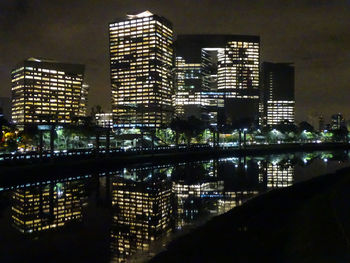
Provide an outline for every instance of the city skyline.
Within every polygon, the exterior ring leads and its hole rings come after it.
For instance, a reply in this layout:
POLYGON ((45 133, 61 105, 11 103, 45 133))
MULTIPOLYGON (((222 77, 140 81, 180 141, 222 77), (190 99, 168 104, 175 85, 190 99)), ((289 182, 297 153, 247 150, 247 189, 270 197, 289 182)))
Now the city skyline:
MULTIPOLYGON (((204 1, 202 7, 192 4, 186 4, 186 12, 179 13, 184 3, 175 8, 171 4, 166 6, 150 1, 147 5, 136 3, 133 6, 136 11, 149 10, 165 17, 173 23, 175 35, 193 33, 226 34, 255 34, 261 36, 261 47, 262 61, 283 62, 294 62, 296 71, 296 121, 309 120, 307 115, 313 115, 317 119, 320 114, 327 118, 333 113, 342 112, 346 118, 350 115, 346 105, 348 99, 347 86, 345 74, 349 63, 343 54, 348 40, 343 33, 349 22, 341 19, 350 12, 348 3, 338 4, 321 1, 311 1, 305 4, 299 3, 290 4, 281 9, 278 16, 284 15, 286 19, 279 26, 266 20, 269 14, 268 3, 278 5, 277 1, 266 1, 262 4, 254 3, 250 5, 238 2, 230 7, 227 1, 217 7, 213 5, 210 13, 202 9, 211 5, 213 1, 204 1), (327 19, 321 19, 321 14, 325 16, 334 12, 338 14, 337 23, 325 25, 327 19), (293 26, 288 24, 288 18, 294 17, 297 13, 300 23, 293 26), (238 15, 235 10, 247 10, 246 17, 238 15), (309 20, 313 21, 308 28, 300 26, 309 20), (236 14, 237 19, 231 19, 229 15, 230 10, 236 14), (319 16, 307 16, 318 10, 319 16), (224 5, 228 11, 222 11, 224 5), (215 11, 221 8, 221 14, 215 11), (194 23, 188 23, 189 17, 194 23), (326 102, 329 107, 323 108, 326 102), (207 16, 203 20, 203 13, 207 16), (262 22, 257 24, 251 22, 262 22)), ((123 17, 126 13, 130 13, 130 4, 121 5, 117 8, 110 4, 111 8, 97 7, 90 13, 88 19, 84 17, 85 8, 80 9, 75 17, 72 13, 62 13, 66 6, 64 1, 59 5, 52 3, 39 6, 37 1, 28 2, 23 1, 17 6, 5 2, 1 18, 7 23, 0 23, 5 27, 2 31, 4 43, 0 43, 0 47, 4 49, 4 63, 1 67, 0 79, 2 83, 0 90, 0 96, 10 96, 10 79, 9 72, 17 62, 27 57, 35 56, 51 58, 66 62, 87 64, 87 81, 91 86, 89 98, 89 107, 99 103, 107 110, 110 99, 110 89, 108 69, 108 33, 105 26, 118 17, 123 17), (41 15, 32 20, 34 8, 51 10, 53 8, 58 11, 48 20, 45 33, 42 29, 36 31, 33 22, 45 19, 47 15, 41 15), (27 45, 20 50, 21 46, 19 40, 26 40, 27 45), (56 48, 51 46, 58 41, 60 45, 56 48), (13 17, 12 22, 8 22, 9 15, 13 17), (95 94, 104 94, 99 97, 95 94), (61 28, 62 22, 65 27, 61 28)), ((85 6, 78 2, 72 8, 75 12, 81 7, 89 7, 92 3, 87 1, 85 6)))

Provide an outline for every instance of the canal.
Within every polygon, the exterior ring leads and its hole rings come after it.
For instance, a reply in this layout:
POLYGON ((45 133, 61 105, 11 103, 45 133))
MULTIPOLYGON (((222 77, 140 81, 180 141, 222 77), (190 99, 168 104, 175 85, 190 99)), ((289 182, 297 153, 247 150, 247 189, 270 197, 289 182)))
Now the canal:
POLYGON ((99 173, 71 174, 64 177, 15 185, 0 186, 0 262, 144 262, 158 253, 172 240, 207 222, 210 218, 224 213, 254 197, 274 189, 287 187, 299 182, 324 174, 333 172, 343 167, 350 166, 348 153, 343 151, 330 151, 326 152, 296 153, 259 156, 234 157, 166 164, 151 163, 140 165, 135 165, 99 173))

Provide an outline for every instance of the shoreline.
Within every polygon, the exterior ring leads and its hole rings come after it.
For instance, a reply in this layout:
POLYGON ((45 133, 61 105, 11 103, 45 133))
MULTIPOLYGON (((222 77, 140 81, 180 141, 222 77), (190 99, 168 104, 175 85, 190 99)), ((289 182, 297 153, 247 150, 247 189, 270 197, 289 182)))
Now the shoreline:
POLYGON ((297 183, 289 187, 272 190, 249 200, 241 206, 237 207, 222 215, 215 217, 205 224, 169 243, 164 251, 160 253, 150 260, 151 263, 166 262, 311 262, 349 262, 350 256, 350 210, 348 206, 350 199, 348 191, 350 183, 350 166, 332 173, 313 178, 307 181, 297 183))
POLYGON ((191 160, 195 161, 216 158, 220 158, 228 156, 252 156, 293 152, 331 151, 336 150, 350 150, 350 144, 338 143, 329 143, 325 144, 288 144, 268 145, 250 146, 243 148, 219 148, 201 149, 199 148, 190 150, 184 149, 177 151, 150 152, 142 154, 127 154, 121 155, 120 153, 116 155, 108 154, 96 156, 92 156, 85 158, 77 158, 73 156, 63 159, 55 160, 39 161, 32 163, 20 163, 19 165, 15 162, 10 165, 4 166, 0 166, 0 183, 5 184, 28 182, 35 180, 70 177, 73 174, 90 174, 107 171, 111 169, 122 168, 129 165, 153 163, 173 163, 191 160))

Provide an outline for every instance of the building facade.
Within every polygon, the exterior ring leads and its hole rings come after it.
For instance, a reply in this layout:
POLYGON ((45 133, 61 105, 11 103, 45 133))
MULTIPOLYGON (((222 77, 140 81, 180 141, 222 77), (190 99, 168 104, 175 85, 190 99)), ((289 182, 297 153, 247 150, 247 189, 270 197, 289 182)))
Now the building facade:
POLYGON ((201 110, 203 103, 201 100, 200 92, 201 90, 201 63, 188 63, 181 57, 176 57, 175 64, 175 94, 173 104, 175 108, 175 112, 176 116, 186 118, 190 114, 200 118, 201 116, 201 110))
POLYGON ((345 122, 345 120, 342 114, 340 113, 336 114, 333 114, 331 117, 331 124, 330 126, 332 130, 338 130, 342 128, 344 128, 346 127, 345 122))
MULTIPOLYGON (((212 124, 216 123, 220 126, 226 126, 240 129, 242 125, 249 126, 257 124, 258 116, 259 94, 259 74, 260 52, 260 38, 256 36, 228 35, 179 35, 176 42, 176 55, 178 60, 181 57, 185 64, 189 65, 194 63, 200 65, 199 77, 200 83, 195 92, 196 96, 188 96, 187 104, 198 103, 204 108, 208 119, 212 124), (194 101, 192 97, 196 98, 194 101)), ((181 79, 176 78, 176 90, 178 91, 181 86, 181 79)), ((177 99, 176 103, 184 104, 185 99, 181 100, 177 99)), ((177 71, 181 71, 178 64, 177 71)))
POLYGON ((261 123, 263 125, 277 125, 284 121, 294 124, 295 120, 295 106, 294 83, 294 66, 289 63, 280 63, 262 62, 262 80, 261 84, 262 88, 262 94, 261 123))
POLYGON ((126 19, 122 19, 114 22, 109 25, 110 46, 110 66, 112 97, 112 110, 114 115, 116 127, 129 127, 154 128, 169 124, 171 120, 173 111, 172 103, 173 85, 172 73, 173 61, 173 37, 172 24, 165 18, 153 14, 148 11, 135 15, 128 15, 126 19))
POLYGON ((12 121, 16 124, 28 124, 57 123, 63 124, 72 122, 75 117, 86 116, 86 106, 88 90, 86 85, 83 88, 84 72, 85 68, 84 65, 63 63, 47 60, 33 58, 29 58, 18 65, 12 72, 12 121))
POLYGON ((105 128, 113 128, 113 114, 111 113, 96 113, 95 116, 95 121, 96 125, 105 128))

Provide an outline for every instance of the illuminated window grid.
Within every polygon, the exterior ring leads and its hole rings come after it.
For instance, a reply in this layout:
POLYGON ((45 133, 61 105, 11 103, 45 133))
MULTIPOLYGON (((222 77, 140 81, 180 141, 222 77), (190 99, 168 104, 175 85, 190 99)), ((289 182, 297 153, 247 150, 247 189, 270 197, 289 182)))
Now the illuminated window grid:
POLYGON ((112 204, 115 209, 115 213, 113 217, 113 225, 111 235, 112 241, 111 248, 117 255, 119 259, 125 258, 139 250, 144 251, 148 251, 151 242, 157 239, 170 230, 170 226, 172 210, 171 201, 171 187, 165 182, 145 183, 147 182, 136 182, 124 180, 118 180, 112 183, 112 204))
POLYGON ((257 89, 259 88, 259 66, 260 46, 258 42, 250 42, 234 41, 230 41, 224 49, 219 49, 218 54, 218 90, 224 90, 257 89))
MULTIPOLYGON (((87 90, 83 89, 83 73, 67 73, 59 70, 41 67, 40 63, 35 63, 30 66, 20 67, 12 72, 12 121, 17 124, 40 123, 70 123, 72 116, 86 116, 87 90)), ((25 60, 24 65, 27 65, 25 60)), ((55 68, 54 63, 52 68, 55 68)))
POLYGON ((292 123, 294 123, 295 119, 295 101, 268 101, 267 104, 267 124, 270 125, 276 125, 281 123, 281 122, 286 120, 292 123))
POLYGON ((83 189, 83 185, 74 183, 66 182, 59 190, 54 185, 50 185, 27 188, 28 189, 18 189, 14 191, 12 197, 13 201, 12 212, 12 219, 14 227, 23 233, 28 234, 47 230, 59 227, 63 227, 67 222, 80 221, 82 220, 82 209, 84 201, 83 189))
POLYGON ((217 203, 218 209, 218 214, 226 213, 228 211, 234 208, 243 204, 243 202, 247 200, 247 199, 259 194, 259 192, 257 191, 238 191, 232 192, 228 191, 224 193, 224 197, 223 199, 219 199, 217 203))
POLYGON ((267 187, 270 188, 274 188, 287 187, 291 185, 292 185, 294 176, 294 167, 290 165, 283 166, 281 165, 276 164, 268 163, 267 168, 267 187))
POLYGON ((139 126, 156 127, 169 122, 171 117, 172 103, 172 84, 171 75, 173 46, 173 34, 170 23, 164 22, 164 18, 161 18, 155 15, 151 15, 147 17, 142 17, 134 16, 130 19, 123 21, 110 24, 110 46, 111 68, 112 94, 112 106, 116 121, 118 126, 125 127, 139 126))

